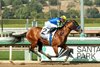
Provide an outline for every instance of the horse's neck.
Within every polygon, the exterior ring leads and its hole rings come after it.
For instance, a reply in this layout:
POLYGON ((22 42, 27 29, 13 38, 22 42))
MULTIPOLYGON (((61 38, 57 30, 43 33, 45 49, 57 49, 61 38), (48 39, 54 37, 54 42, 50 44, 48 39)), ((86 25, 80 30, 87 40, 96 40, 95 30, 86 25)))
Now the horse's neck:
POLYGON ((68 36, 71 31, 71 29, 67 28, 63 28, 62 31, 63 29, 63 33, 64 33, 62 38, 60 39, 62 39, 62 43, 65 43, 68 36))
POLYGON ((63 29, 66 37, 67 36, 68 36, 71 31, 71 28, 70 30, 67 26, 67 28, 63 29))

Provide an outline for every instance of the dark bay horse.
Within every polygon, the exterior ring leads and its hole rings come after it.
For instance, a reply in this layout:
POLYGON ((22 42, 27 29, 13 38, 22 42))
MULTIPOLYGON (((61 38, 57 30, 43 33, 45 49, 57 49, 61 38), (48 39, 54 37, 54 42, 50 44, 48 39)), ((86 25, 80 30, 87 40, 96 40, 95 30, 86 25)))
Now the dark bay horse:
MULTIPOLYGON (((60 47, 64 49, 64 50, 69 49, 66 45, 65 43, 67 40, 68 34, 73 30, 80 32, 82 31, 81 28, 78 23, 74 20, 69 20, 71 21, 66 21, 66 22, 61 28, 57 30, 53 38, 52 42, 52 46, 57 57, 58 55, 58 47, 60 47)), ((34 53, 38 55, 34 50, 34 49, 38 44, 39 48, 39 52, 45 55, 49 58, 50 58, 50 57, 46 55, 46 54, 42 52, 42 46, 45 45, 49 45, 49 42, 46 40, 40 37, 40 33, 42 28, 38 27, 33 27, 27 32, 26 37, 27 38, 30 43, 31 41, 31 45, 30 50, 34 52, 34 53)))
MULTIPOLYGON (((56 31, 52 40, 51 46, 52 46, 54 51, 57 57, 59 55, 58 52, 58 47, 60 47, 64 49, 64 50, 69 49, 65 43, 67 40, 67 38, 69 34, 72 30, 74 30, 80 33, 82 32, 82 30, 78 23, 74 20, 69 20, 71 21, 66 21, 65 24, 60 28, 56 30, 58 31, 56 31)), ((48 41, 40 37, 40 33, 42 28, 40 27, 33 27, 31 28, 27 31, 26 36, 27 40, 31 43, 30 48, 29 47, 30 51, 31 51, 38 55, 39 57, 40 55, 35 51, 34 50, 34 49, 37 45, 39 47, 38 50, 38 51, 46 56, 50 59, 51 59, 51 57, 43 52, 42 51, 42 47, 43 45, 50 46, 48 41)))

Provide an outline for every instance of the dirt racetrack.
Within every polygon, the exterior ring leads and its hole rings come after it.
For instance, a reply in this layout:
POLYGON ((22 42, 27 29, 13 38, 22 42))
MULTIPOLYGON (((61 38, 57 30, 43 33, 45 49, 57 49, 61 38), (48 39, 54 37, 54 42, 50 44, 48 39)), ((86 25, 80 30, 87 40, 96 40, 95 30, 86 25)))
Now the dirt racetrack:
POLYGON ((2 63, 1 62, 0 67, 100 67, 100 63, 79 63, 75 64, 77 63, 73 64, 47 64, 39 63, 35 63, 31 64, 33 63, 27 64, 22 63, 20 64, 16 64, 6 63, 2 63))

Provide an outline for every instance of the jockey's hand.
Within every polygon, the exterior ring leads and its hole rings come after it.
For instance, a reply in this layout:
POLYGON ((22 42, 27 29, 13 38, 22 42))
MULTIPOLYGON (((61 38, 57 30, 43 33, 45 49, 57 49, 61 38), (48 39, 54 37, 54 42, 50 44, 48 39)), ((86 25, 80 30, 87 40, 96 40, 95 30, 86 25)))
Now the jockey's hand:
POLYGON ((49 32, 51 33, 52 32, 56 30, 58 28, 53 27, 55 28, 51 28, 49 32))
POLYGON ((57 30, 62 28, 63 27, 58 27, 57 30))

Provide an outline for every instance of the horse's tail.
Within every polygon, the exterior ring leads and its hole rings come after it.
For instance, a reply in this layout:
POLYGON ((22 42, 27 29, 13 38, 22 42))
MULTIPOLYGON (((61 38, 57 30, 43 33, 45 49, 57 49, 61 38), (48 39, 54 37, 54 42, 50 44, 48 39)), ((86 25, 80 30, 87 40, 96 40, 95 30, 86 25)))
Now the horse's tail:
POLYGON ((25 40, 23 39, 26 37, 26 33, 28 32, 24 32, 24 33, 17 35, 12 35, 13 39, 11 42, 11 44, 14 44, 25 40))

